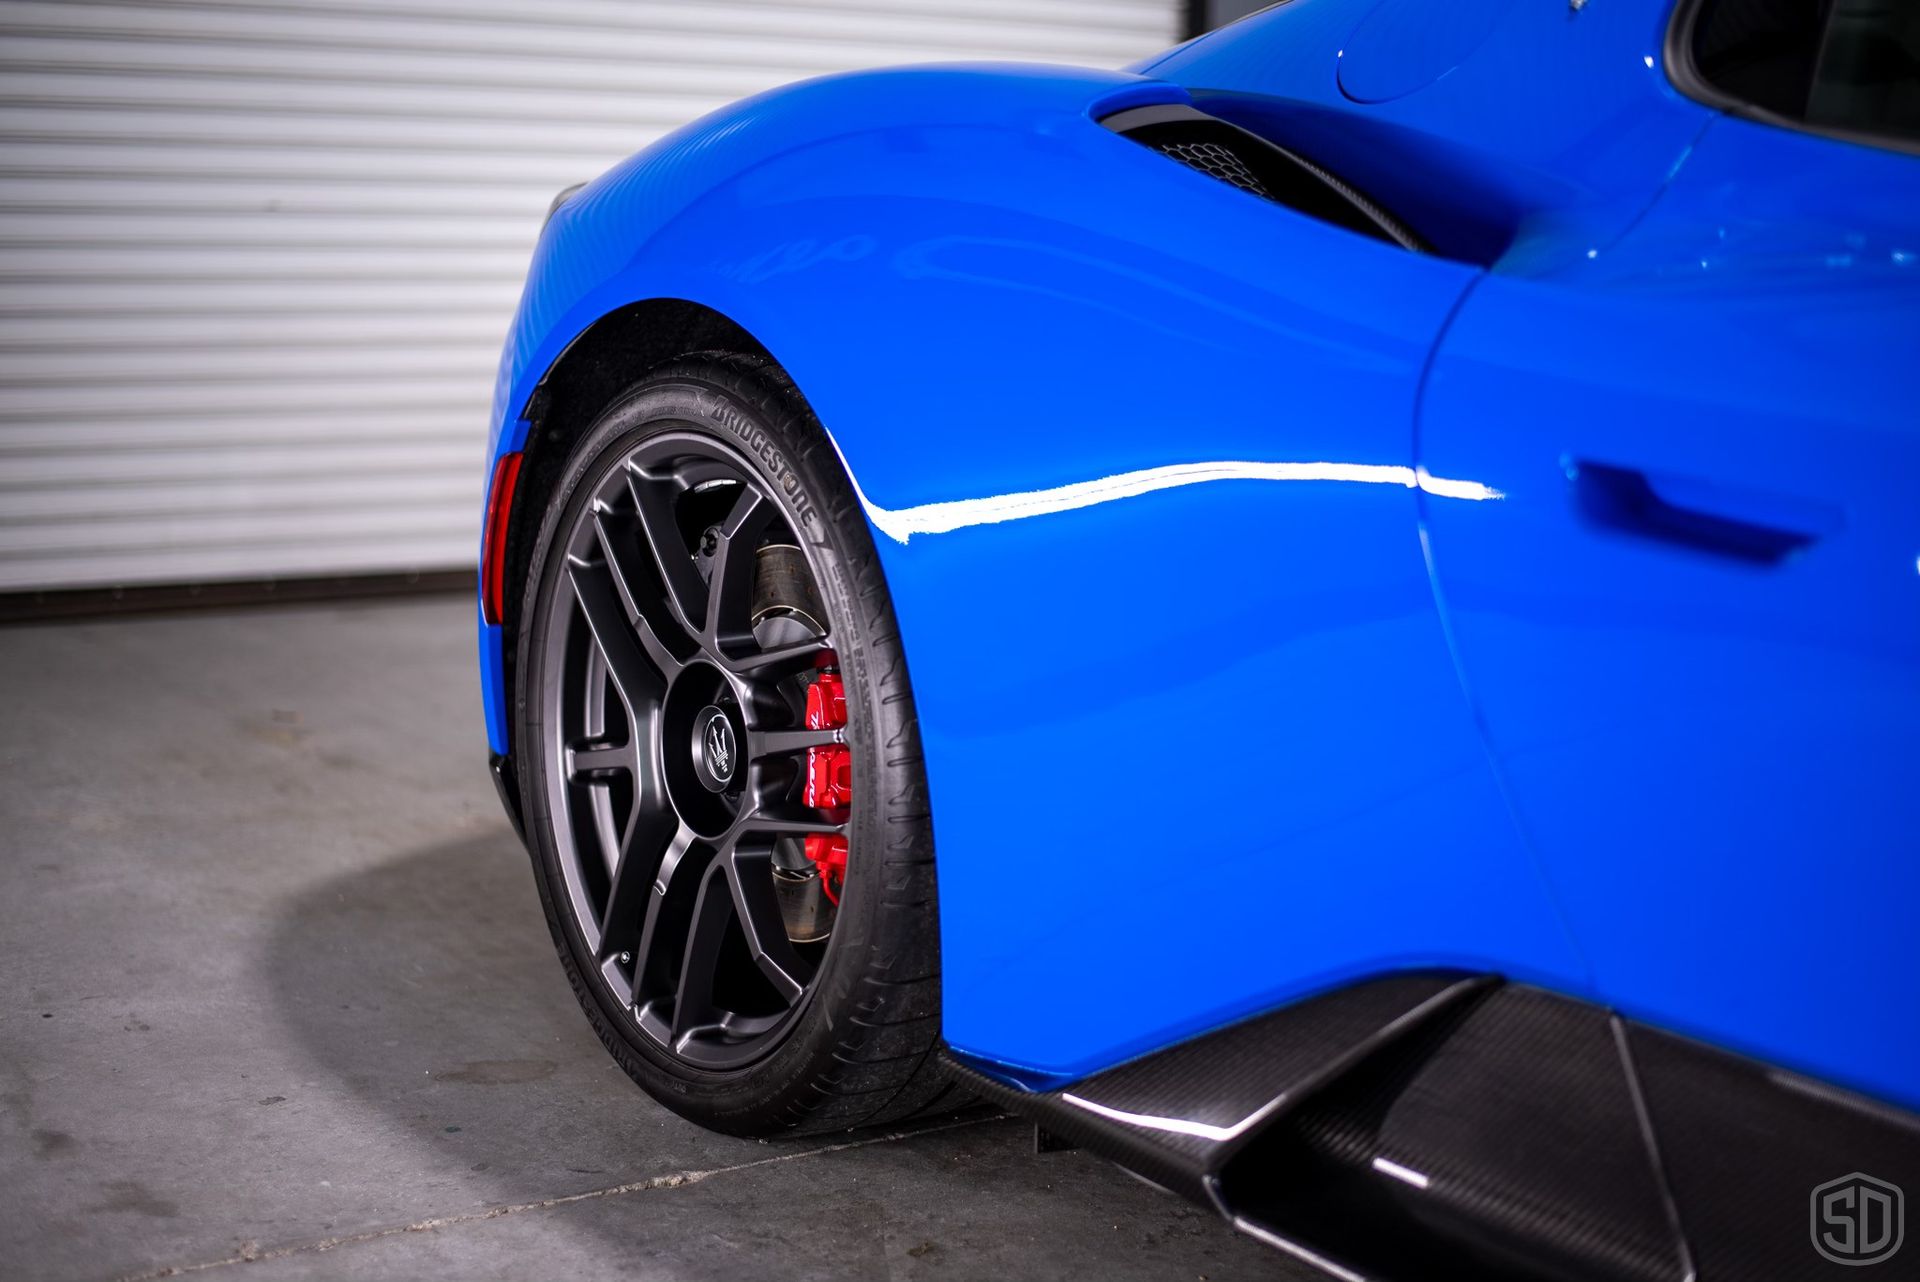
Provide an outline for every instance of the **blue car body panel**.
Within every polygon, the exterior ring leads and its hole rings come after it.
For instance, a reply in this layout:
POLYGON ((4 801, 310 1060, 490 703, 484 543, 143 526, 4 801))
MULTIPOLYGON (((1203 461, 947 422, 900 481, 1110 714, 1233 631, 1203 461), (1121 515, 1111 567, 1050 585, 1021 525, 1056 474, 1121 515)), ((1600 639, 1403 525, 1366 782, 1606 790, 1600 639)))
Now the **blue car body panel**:
POLYGON ((1658 205, 1615 247, 1554 282, 1491 277, 1477 287, 1442 341, 1422 407, 1419 457, 1432 470, 1467 469, 1507 494, 1495 511, 1431 504, 1424 514, 1451 629, 1522 825, 1551 872, 1606 1003, 1647 1020, 1765 1059, 1911 1102, 1920 1065, 1920 932, 1914 932, 1920 753, 1920 360, 1920 161, 1726 118, 1713 123, 1658 205), (1614 511, 1608 490, 1623 473, 1645 478, 1663 506, 1650 513, 1614 511), (1717 519, 1692 541, 1652 536, 1663 512, 1717 519), (1741 549, 1756 529, 1795 544, 1773 560, 1741 549))
MULTIPOLYGON (((1644 0, 1567 7, 1472 0, 1438 31, 1401 1, 1296 0, 1125 73, 1011 66, 914 68, 813 81, 742 102, 660 141, 563 204, 542 236, 496 385, 492 456, 523 446, 522 409, 562 351, 599 318, 637 300, 691 299, 751 332, 803 388, 859 488, 895 601, 922 726, 939 859, 945 1036, 955 1051, 1021 1085, 1045 1088, 1360 977, 1435 966, 1505 974, 1908 1104, 1920 1104, 1920 950, 1897 926, 1915 902, 1916 626, 1914 368, 1920 160, 1731 120, 1676 93, 1659 68, 1666 7, 1644 0), (1187 102, 1311 154, 1417 224, 1442 253, 1421 256, 1332 227, 1187 170, 1096 123, 1126 106, 1187 102), (1643 471, 1677 503, 1708 502, 1755 526, 1812 523, 1813 542, 1764 566, 1595 521, 1577 463, 1589 482, 1643 471)), ((500 629, 480 626, 491 746, 509 749, 500 629)))
POLYGON ((1420 230, 1444 253, 1487 263, 1504 273, 1541 273, 1581 260, 1588 249, 1610 242, 1646 209, 1714 113, 1674 92, 1659 65, 1669 5, 1641 0, 1582 8, 1508 0, 1432 4, 1427 0, 1293 0, 1195 41, 1146 66, 1146 73, 1188 86, 1208 110, 1337 165, 1338 174, 1392 210, 1420 210, 1420 230))

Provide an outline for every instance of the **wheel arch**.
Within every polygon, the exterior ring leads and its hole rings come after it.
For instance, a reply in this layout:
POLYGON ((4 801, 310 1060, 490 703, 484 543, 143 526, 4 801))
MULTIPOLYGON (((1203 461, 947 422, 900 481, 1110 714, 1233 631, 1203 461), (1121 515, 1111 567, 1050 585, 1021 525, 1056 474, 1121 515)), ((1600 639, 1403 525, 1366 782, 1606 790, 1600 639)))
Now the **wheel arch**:
MULTIPOLYGON (((704 304, 677 298, 649 298, 625 304, 595 319, 572 340, 545 372, 518 416, 528 424, 521 450, 523 461, 507 523, 506 583, 526 584, 544 511, 573 447, 608 405, 648 371, 702 351, 757 356, 779 364, 763 344, 731 318, 704 304)), ((516 645, 522 593, 509 590, 502 603, 501 635, 502 693, 510 701, 516 675, 516 645)), ((511 756, 510 717, 495 750, 511 756)))
MULTIPOLYGON (((1038 65, 984 64, 895 69, 821 78, 742 101, 675 132, 587 184, 555 209, 536 246, 495 382, 488 453, 490 477, 504 454, 521 453, 522 469, 507 521, 506 581, 523 583, 541 500, 582 427, 618 388, 663 361, 700 350, 741 351, 766 357, 798 387, 830 431, 870 515, 869 494, 895 506, 932 498, 919 450, 898 450, 901 422, 885 409, 930 386, 980 384, 976 373, 990 362, 980 343, 1006 328, 978 315, 946 317, 917 278, 948 279, 948 268, 894 262, 915 241, 934 252, 956 238, 937 229, 948 214, 981 209, 993 217, 1033 218, 1030 178, 1057 170, 1063 145, 1072 165, 1101 173, 1115 165, 1160 174, 1160 164, 1091 122, 1106 111, 1187 97, 1183 90, 1123 73, 1038 65), (853 194, 874 171, 930 186, 925 199, 853 194), (996 169, 986 191, 967 169, 983 161, 996 169), (1006 156, 1023 157, 1024 172, 999 172, 1006 156), (876 168, 875 147, 893 158, 876 168), (908 349, 889 359, 881 344, 908 349)), ((496 757, 509 754, 511 603, 503 625, 479 618, 479 652, 489 746, 496 757)), ((913 422, 921 439, 947 443, 981 436, 992 420, 948 404, 942 417, 960 420, 966 436, 913 422)), ((948 455, 997 487, 991 443, 979 439, 976 448, 948 455)), ((1022 308, 986 281, 983 297, 991 313, 1014 314, 1022 308)), ((1085 193, 1070 185, 1042 204, 1087 205, 1085 193)), ((1077 315, 1078 344, 1098 342, 1085 315, 1077 315)))

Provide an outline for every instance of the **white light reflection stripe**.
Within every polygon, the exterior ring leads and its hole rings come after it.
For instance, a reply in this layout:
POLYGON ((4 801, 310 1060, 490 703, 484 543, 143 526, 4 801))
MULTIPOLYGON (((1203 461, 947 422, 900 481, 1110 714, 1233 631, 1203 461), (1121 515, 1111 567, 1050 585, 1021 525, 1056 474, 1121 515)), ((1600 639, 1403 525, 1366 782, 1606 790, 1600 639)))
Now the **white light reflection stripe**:
POLYGON ((1415 469, 1415 485, 1424 492, 1439 497, 1452 498, 1472 501, 1497 500, 1505 497, 1504 493, 1480 482, 1436 477, 1421 467, 1415 469))
POLYGON ((1233 1224, 1236 1229, 1266 1244, 1277 1248, 1345 1282, 1369 1282, 1366 1278, 1337 1264, 1330 1260, 1243 1217, 1234 1217, 1233 1224))
POLYGON ((1430 1178, 1426 1175, 1391 1161, 1383 1157, 1375 1157, 1371 1164, 1374 1170, 1424 1190, 1430 1187, 1430 1178))
MULTIPOLYGON (((1223 1126, 1182 1119, 1123 1111, 1068 1093, 1062 1093, 1064 1102, 1107 1118, 1145 1129, 1193 1136, 1215 1142, 1224 1142, 1239 1137, 1268 1110, 1263 1109, 1231 1126, 1223 1126)), ((1383 1157, 1375 1157, 1370 1164, 1374 1170, 1423 1190, 1430 1187, 1431 1177, 1383 1157)))
POLYGON ((1061 1098, 1065 1102, 1107 1118, 1147 1129, 1194 1136, 1216 1142, 1224 1142, 1240 1135, 1260 1113, 1227 1127, 1174 1118, 1132 1113, 1112 1108, 1065 1092, 1061 1098))
POLYGON ((1323 462, 1220 461, 1160 466, 1051 488, 976 498, 936 502, 900 509, 885 509, 870 501, 855 480, 856 493, 871 522, 891 538, 905 544, 912 535, 942 533, 958 529, 1068 511, 1157 491, 1208 482, 1233 480, 1312 481, 1397 485, 1445 498, 1479 501, 1503 498, 1502 492, 1479 482, 1436 477, 1419 468, 1396 465, 1323 462))

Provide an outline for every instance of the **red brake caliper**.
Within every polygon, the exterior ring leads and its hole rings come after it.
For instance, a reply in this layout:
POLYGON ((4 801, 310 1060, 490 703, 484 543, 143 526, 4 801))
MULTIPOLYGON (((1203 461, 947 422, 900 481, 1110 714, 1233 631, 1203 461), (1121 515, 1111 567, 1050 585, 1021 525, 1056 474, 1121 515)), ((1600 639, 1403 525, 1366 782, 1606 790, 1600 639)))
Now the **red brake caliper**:
MULTIPOLYGON (((833 822, 845 822, 852 795, 850 750, 843 744, 807 749, 804 795, 805 805, 821 812, 833 822)), ((822 666, 806 697, 806 726, 810 729, 840 728, 847 724, 845 694, 842 679, 836 667, 822 666)), ((805 836, 804 854, 818 868, 822 887, 830 901, 837 905, 846 870, 848 846, 845 836, 816 833, 805 836)))

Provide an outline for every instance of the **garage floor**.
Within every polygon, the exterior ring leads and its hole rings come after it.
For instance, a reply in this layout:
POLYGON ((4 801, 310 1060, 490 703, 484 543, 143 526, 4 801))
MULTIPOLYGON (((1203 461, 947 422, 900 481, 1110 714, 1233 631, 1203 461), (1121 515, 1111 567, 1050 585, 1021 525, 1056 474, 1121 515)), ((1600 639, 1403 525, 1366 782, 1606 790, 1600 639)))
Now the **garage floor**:
POLYGON ((550 950, 525 859, 503 821, 486 775, 467 603, 435 600, 0 629, 0 1207, 0 1276, 42 1279, 152 1277, 199 1271, 234 1277, 1004 1278, 1203 1279, 1302 1277, 1294 1264, 1081 1152, 1035 1156, 1023 1123, 981 1115, 909 1133, 768 1144, 709 1135, 655 1106, 612 1065, 580 1016, 550 950))

